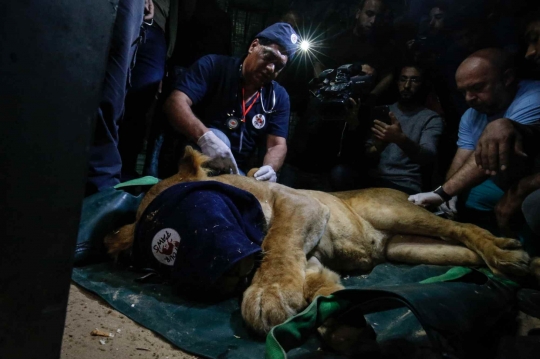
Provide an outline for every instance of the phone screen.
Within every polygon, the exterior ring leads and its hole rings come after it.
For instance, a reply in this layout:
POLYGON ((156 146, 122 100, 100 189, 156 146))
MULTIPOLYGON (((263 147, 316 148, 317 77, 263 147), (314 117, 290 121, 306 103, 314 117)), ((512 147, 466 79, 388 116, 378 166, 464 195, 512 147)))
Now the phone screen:
POLYGON ((389 116, 389 114, 390 110, 388 105, 383 105, 385 106, 377 106, 372 109, 371 115, 372 121, 377 120, 389 124, 391 124, 391 120, 389 116))

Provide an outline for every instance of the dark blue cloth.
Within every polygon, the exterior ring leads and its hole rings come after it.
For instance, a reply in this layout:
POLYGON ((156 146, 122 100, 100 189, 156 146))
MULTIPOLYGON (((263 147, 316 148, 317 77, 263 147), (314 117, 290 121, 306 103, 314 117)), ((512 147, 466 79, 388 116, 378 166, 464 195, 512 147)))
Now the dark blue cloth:
POLYGON ((86 191, 87 195, 113 186, 119 183, 122 162, 118 148, 118 127, 124 111, 124 103, 125 99, 130 67, 132 63, 143 18, 144 0, 119 0, 116 18, 112 33, 110 50, 103 88, 102 100, 100 104, 96 121, 93 143, 90 148, 88 179, 86 191))
POLYGON ((177 184, 166 190, 154 199, 143 213, 135 231, 134 257, 138 266, 153 268, 170 275, 175 286, 182 288, 207 291, 218 279, 238 261, 252 254, 260 252, 264 235, 265 219, 258 200, 250 193, 228 185, 213 181, 202 181, 177 184))
POLYGON ((256 35, 256 38, 265 38, 279 45, 285 49, 288 55, 288 62, 292 61, 296 51, 298 50, 300 44, 300 40, 298 35, 289 23, 278 22, 266 28, 256 35))
POLYGON ((288 134, 288 129, 290 109, 289 97, 284 88, 274 81, 262 89, 262 94, 246 116, 246 122, 231 130, 228 125, 228 119, 232 116, 240 118, 242 114, 241 76, 240 67, 242 59, 218 55, 209 55, 201 58, 185 72, 175 87, 186 94, 194 104, 193 111, 207 127, 214 127, 225 133, 230 140, 232 151, 238 165, 242 167, 257 144, 264 140, 268 134, 286 138, 288 134), (264 107, 268 112, 272 107, 272 90, 275 91, 276 102, 274 112, 270 114, 264 114, 260 101, 264 101, 264 107), (255 127, 257 115, 262 115, 264 119, 264 125, 260 128, 255 127), (242 148, 240 152, 240 139, 243 131, 242 148))

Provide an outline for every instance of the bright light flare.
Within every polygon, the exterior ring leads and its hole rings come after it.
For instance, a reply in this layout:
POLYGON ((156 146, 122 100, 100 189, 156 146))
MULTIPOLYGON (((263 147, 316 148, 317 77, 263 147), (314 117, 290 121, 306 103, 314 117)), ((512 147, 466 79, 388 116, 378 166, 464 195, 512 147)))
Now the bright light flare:
POLYGON ((301 50, 304 51, 308 51, 310 49, 311 45, 309 41, 305 40, 303 40, 300 45, 301 50))

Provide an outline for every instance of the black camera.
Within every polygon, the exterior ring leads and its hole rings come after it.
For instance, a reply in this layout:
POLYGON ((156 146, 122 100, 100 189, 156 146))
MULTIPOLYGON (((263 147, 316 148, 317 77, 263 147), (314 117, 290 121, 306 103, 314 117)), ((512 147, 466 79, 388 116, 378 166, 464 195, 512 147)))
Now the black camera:
POLYGON ((322 110, 326 112, 336 111, 341 112, 345 110, 348 105, 349 97, 356 101, 370 92, 373 86, 373 76, 365 74, 362 70, 362 63, 356 64, 349 64, 343 65, 335 69, 329 69, 321 72, 319 76, 310 81, 310 85, 313 89, 311 92, 320 103, 322 110))

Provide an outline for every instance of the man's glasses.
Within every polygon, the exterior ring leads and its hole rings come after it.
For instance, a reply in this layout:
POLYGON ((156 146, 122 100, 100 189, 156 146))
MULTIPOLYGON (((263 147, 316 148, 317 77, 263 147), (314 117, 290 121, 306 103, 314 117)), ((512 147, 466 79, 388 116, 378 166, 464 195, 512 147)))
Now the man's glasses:
POLYGON ((408 83, 406 82, 411 81, 411 83, 418 84, 422 82, 422 78, 420 77, 412 77, 400 76, 399 81, 399 82, 404 83, 408 83))

